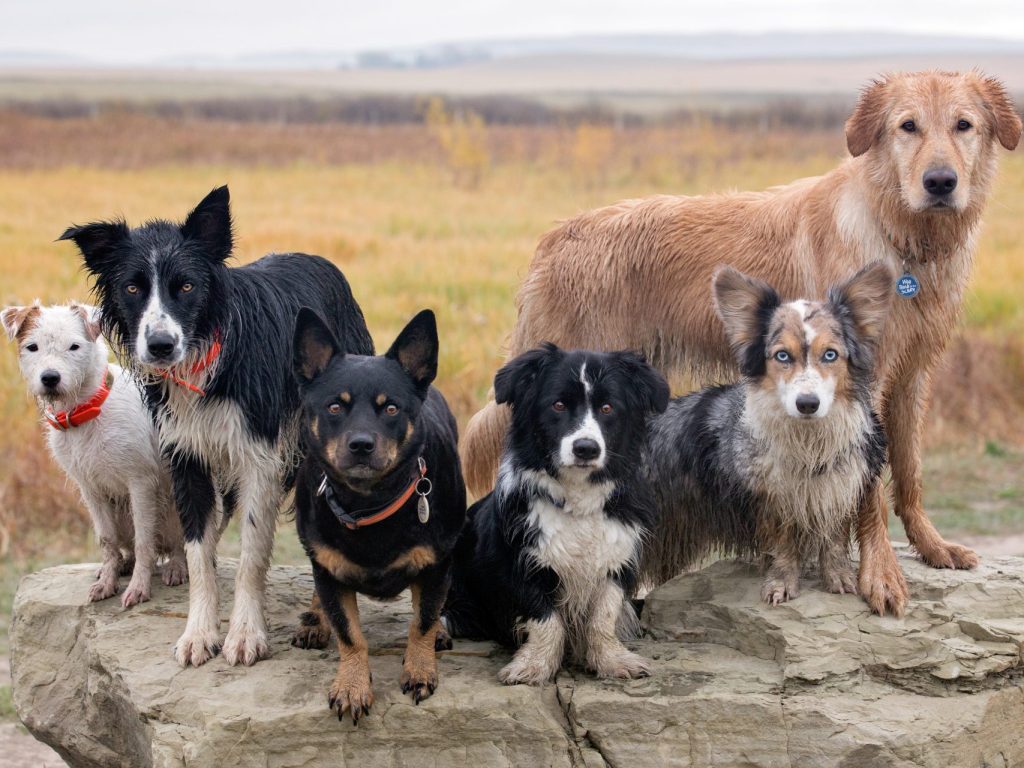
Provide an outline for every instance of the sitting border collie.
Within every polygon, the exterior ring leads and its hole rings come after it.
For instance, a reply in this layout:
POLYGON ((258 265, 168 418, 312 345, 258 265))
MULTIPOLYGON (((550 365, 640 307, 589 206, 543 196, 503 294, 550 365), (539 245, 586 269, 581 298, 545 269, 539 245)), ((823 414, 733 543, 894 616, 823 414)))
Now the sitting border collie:
POLYGON ((213 520, 219 510, 227 518, 236 507, 241 513, 241 549, 232 615, 223 650, 228 664, 252 664, 270 654, 263 607, 266 579, 278 511, 298 463, 298 386, 291 372, 293 321, 301 306, 312 306, 327 320, 346 350, 369 355, 374 350, 362 314, 342 273, 324 258, 302 254, 273 254, 243 267, 228 268, 233 242, 228 187, 219 187, 200 202, 181 225, 159 219, 130 230, 122 220, 70 227, 60 238, 73 240, 81 250, 101 306, 104 331, 120 355, 146 383, 146 396, 158 424, 162 448, 170 460, 174 494, 184 533, 191 585, 188 623, 174 651, 181 666, 205 664, 220 648, 215 552, 223 526, 213 520))
POLYGON ((641 358, 630 352, 603 353, 564 350, 549 344, 515 358, 498 372, 493 383, 498 403, 510 403, 513 415, 495 491, 474 505, 457 551, 453 585, 445 613, 447 626, 453 636, 487 637, 519 650, 499 675, 501 682, 539 684, 554 678, 567 651, 600 676, 629 678, 648 675, 650 663, 625 647, 619 638, 635 632, 637 621, 630 599, 636 592, 642 543, 655 522, 654 497, 639 468, 649 415, 665 410, 669 396, 667 381, 641 358))
POLYGON ((870 396, 876 349, 894 291, 894 275, 878 261, 830 291, 826 302, 800 300, 784 303, 770 286, 726 266, 713 277, 714 300, 744 378, 739 383, 707 389, 673 400, 664 414, 653 420, 645 464, 659 503, 660 521, 645 555, 644 572, 656 584, 695 564, 715 548, 734 554, 760 553, 768 557, 761 598, 774 605, 798 596, 801 563, 817 558, 824 587, 833 593, 856 592, 857 581, 849 556, 850 532, 864 500, 875 490, 886 455, 885 437, 870 396))
POLYGON ((8 337, 18 345, 20 369, 45 418, 48 445, 53 457, 78 487, 90 515, 104 559, 88 597, 93 602, 116 595, 121 572, 131 571, 131 578, 121 600, 125 608, 150 600, 152 571, 159 556, 169 557, 163 568, 163 582, 171 587, 185 582, 187 575, 180 523, 172 502, 169 472, 161 454, 156 428, 150 417, 137 384, 117 366, 108 363, 108 349, 101 336, 94 308, 73 302, 66 305, 42 306, 37 302, 31 305, 6 307, 0 315, 8 337))
POLYGON ((341 720, 348 711, 354 724, 371 709, 373 698, 367 643, 360 629, 356 593, 381 599, 391 599, 407 588, 411 590, 413 609, 400 682, 402 691, 411 694, 416 704, 432 695, 438 683, 435 644, 439 641, 440 613, 449 589, 452 553, 466 516, 466 495, 457 448, 457 424, 441 393, 431 385, 437 371, 438 339, 434 314, 426 309, 411 320, 385 355, 376 357, 346 355, 327 326, 310 310, 301 310, 295 327, 295 373, 301 384, 303 406, 302 431, 307 453, 296 483, 297 530, 311 562, 319 605, 303 616, 293 644, 303 647, 323 647, 334 629, 340 656, 337 673, 329 692, 329 704, 341 720))

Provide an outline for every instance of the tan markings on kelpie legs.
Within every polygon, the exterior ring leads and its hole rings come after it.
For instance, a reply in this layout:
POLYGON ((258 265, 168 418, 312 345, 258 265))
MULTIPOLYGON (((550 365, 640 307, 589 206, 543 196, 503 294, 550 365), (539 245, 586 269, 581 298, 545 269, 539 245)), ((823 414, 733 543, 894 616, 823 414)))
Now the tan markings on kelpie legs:
POLYGON ((856 585, 857 579, 849 554, 850 545, 849 538, 849 524, 845 524, 839 534, 822 542, 819 551, 819 567, 823 588, 830 592, 841 594, 856 594, 857 589, 856 585))
POLYGON ((878 480, 874 489, 867 493, 858 515, 857 537, 860 551, 860 568, 858 578, 859 591, 872 611, 883 616, 887 611, 898 617, 903 615, 909 595, 906 581, 889 540, 887 524, 887 509, 882 482, 878 480))
POLYGON ((314 592, 310 606, 310 610, 301 614, 299 618, 299 625, 294 632, 291 642, 293 646, 305 649, 325 649, 332 633, 329 623, 325 615, 318 595, 314 592))
POLYGON ((437 635, 441 627, 439 616, 427 617, 432 621, 424 632, 421 611, 422 590, 420 584, 414 582, 411 586, 413 613, 408 632, 408 637, 400 683, 403 693, 411 693, 416 704, 432 695, 438 684, 438 676, 435 646, 437 635))
POLYGON ((340 594, 340 606, 347 624, 348 641, 338 633, 339 664, 335 678, 329 690, 329 706, 337 711, 338 719, 343 719, 345 713, 349 711, 354 725, 362 715, 368 714, 373 703, 372 679, 368 659, 368 647, 360 626, 356 592, 344 589, 340 594))

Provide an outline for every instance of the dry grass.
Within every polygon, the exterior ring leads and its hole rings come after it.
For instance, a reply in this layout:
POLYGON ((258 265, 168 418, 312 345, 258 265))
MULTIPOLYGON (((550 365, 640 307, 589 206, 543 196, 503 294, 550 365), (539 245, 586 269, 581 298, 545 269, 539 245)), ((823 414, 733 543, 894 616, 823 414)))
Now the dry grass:
MULTIPOLYGON (((442 151, 423 127, 286 126, 164 121, 149 117, 55 120, 7 115, 0 133, 0 299, 6 303, 40 298, 51 302, 88 294, 73 247, 52 241, 68 223, 121 214, 133 222, 156 216, 180 217, 211 187, 227 181, 231 187, 239 237, 237 258, 244 263, 269 251, 296 250, 323 254, 348 275, 379 347, 387 344, 415 310, 430 306, 438 312, 443 347, 439 382, 462 424, 483 399, 494 371, 501 363, 504 336, 514 320, 513 296, 539 236, 560 218, 619 198, 661 192, 694 193, 717 189, 765 187, 829 169, 843 154, 842 134, 734 131, 699 122, 667 128, 581 130, 568 127, 488 128, 490 164, 470 190, 456 186, 442 151)), ((986 438, 1019 444, 1024 417, 1021 289, 1024 279, 1024 160, 1008 157, 990 210, 964 323, 965 337, 953 345, 949 370, 939 381, 931 440, 981 445, 986 438)), ((33 407, 18 376, 14 349, 7 347, 0 356, 0 526, 16 548, 32 553, 51 531, 75 542, 87 537, 87 522, 60 474, 45 457, 33 407)))

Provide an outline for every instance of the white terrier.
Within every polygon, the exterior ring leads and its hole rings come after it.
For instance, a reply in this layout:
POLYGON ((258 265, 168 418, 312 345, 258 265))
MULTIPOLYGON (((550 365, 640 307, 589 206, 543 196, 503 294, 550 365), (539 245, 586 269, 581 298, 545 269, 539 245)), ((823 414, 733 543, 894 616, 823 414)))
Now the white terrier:
POLYGON ((187 577, 181 526, 172 501, 169 472, 160 451, 157 430, 136 383, 117 366, 108 363, 108 348, 100 336, 94 308, 72 302, 65 306, 41 306, 38 301, 30 306, 9 306, 0 313, 0 320, 9 338, 18 344, 20 369, 44 414, 49 448, 58 463, 81 490, 103 552, 103 562, 88 596, 91 601, 103 600, 118 593, 118 576, 131 570, 131 580, 121 600, 124 608, 149 600, 151 592, 151 575, 158 556, 169 557, 163 569, 163 582, 170 586, 182 584, 187 577))

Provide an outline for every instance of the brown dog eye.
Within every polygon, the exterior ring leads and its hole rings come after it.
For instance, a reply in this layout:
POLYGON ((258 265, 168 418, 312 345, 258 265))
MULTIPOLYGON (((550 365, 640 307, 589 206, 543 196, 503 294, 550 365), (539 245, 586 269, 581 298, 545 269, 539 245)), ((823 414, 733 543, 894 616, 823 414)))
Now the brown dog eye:
POLYGON ((341 405, 337 403, 332 403, 327 407, 328 412, 332 415, 337 415, 341 413, 342 409, 341 405))
POLYGON ((393 404, 386 405, 385 411, 386 415, 390 416, 394 416, 398 414, 399 410, 397 406, 393 404))
POLYGON ((139 289, 137 285, 133 284, 128 284, 126 287, 126 292, 133 295, 138 293, 139 289))
POLYGON ((605 403, 600 407, 600 412, 605 415, 613 413, 613 408, 611 404, 605 403))
POLYGON ((557 412, 565 412, 567 409, 565 404, 561 401, 557 401, 552 405, 553 409, 557 412))
POLYGON ((912 133, 916 131, 916 123, 912 120, 908 120, 904 122, 900 126, 905 132, 912 133))
POLYGON ((958 131, 966 131, 972 128, 972 124, 968 121, 964 119, 960 119, 957 124, 958 131))
POLYGON ((193 289, 193 283, 187 282, 181 285, 180 292, 183 293, 190 293, 193 289))
POLYGON ((33 343, 26 345, 25 349, 29 352, 34 352, 38 351, 38 345, 34 343, 33 343))
POLYGON ((72 343, 69 348, 70 351, 76 351, 79 349, 79 345, 76 343, 72 343))

